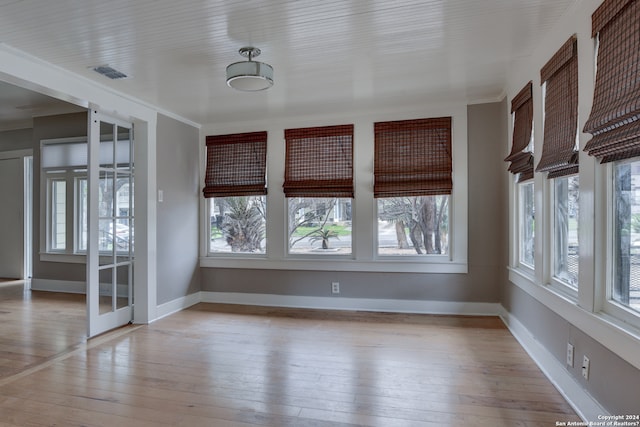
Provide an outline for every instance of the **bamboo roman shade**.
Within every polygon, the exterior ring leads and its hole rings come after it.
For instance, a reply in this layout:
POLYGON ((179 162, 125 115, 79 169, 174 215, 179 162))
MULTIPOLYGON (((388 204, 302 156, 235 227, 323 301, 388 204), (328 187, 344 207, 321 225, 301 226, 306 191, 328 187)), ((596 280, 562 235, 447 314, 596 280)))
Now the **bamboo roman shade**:
POLYGON ((541 70, 541 82, 546 84, 545 96, 544 141, 541 158, 536 169, 537 172, 548 172, 548 178, 554 178, 578 173, 578 152, 576 148, 578 113, 578 75, 577 42, 576 36, 572 36, 547 63, 541 70))
POLYGON ((597 62, 597 72, 592 110, 583 130, 594 136, 584 147, 589 155, 599 157, 602 163, 625 159, 640 155, 640 0, 605 0, 592 16, 592 36, 598 36, 599 43, 597 62))
POLYGON ((533 120, 532 82, 529 82, 512 100, 512 106, 511 111, 514 116, 512 149, 510 153, 504 160, 511 162, 508 170, 514 174, 519 174, 517 182, 521 182, 533 178, 534 171, 533 166, 533 154, 526 150, 531 140, 533 120))
POLYGON ((283 188, 286 197, 341 197, 354 198, 353 171, 353 125, 339 125, 334 126, 292 129, 285 129, 286 154, 285 159, 285 176, 283 188))
POLYGON ((374 169, 374 198, 386 197, 421 196, 452 194, 452 157, 451 144, 452 138, 451 125, 452 121, 451 117, 421 119, 374 123, 375 138, 374 169))
POLYGON ((267 132, 248 133, 210 136, 206 137, 207 157, 204 193, 204 198, 219 197, 258 195, 263 195, 267 193, 266 184, 266 162, 267 132))

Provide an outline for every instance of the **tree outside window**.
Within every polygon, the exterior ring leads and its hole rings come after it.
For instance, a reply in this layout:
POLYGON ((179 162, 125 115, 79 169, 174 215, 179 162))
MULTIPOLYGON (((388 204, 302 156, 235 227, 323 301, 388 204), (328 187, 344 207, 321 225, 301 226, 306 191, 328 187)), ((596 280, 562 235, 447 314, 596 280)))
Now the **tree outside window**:
POLYGON ((449 195, 440 196, 419 196, 384 198, 378 199, 378 253, 382 255, 414 255, 447 254, 449 250, 449 195))
POLYGON ((319 254, 347 254, 351 252, 352 231, 351 227, 352 223, 351 198, 327 198, 293 197, 288 199, 288 231, 289 253, 298 254, 312 253, 319 254))
POLYGON ((265 237, 266 219, 266 196, 236 196, 234 197, 216 197, 210 199, 210 252, 219 253, 265 253, 266 241, 265 237))

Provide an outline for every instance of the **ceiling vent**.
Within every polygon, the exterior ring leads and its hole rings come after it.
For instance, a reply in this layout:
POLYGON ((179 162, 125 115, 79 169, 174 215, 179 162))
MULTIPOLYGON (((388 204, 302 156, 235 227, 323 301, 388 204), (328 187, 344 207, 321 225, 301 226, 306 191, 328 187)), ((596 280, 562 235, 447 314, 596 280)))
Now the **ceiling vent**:
POLYGON ((129 77, 125 74, 107 65, 101 65, 103 66, 99 66, 93 67, 93 71, 94 71, 109 78, 114 80, 119 79, 125 78, 129 77))

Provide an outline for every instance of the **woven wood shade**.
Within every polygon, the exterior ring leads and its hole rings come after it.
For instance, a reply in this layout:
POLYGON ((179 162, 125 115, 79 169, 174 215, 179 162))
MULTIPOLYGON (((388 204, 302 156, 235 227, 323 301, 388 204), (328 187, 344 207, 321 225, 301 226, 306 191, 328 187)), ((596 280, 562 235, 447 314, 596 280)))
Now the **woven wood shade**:
POLYGON ((541 81, 546 84, 545 102, 544 141, 541 159, 536 169, 537 172, 548 172, 548 178, 554 178, 578 173, 578 153, 576 149, 576 142, 578 115, 578 75, 577 40, 575 35, 569 39, 541 70, 541 81))
POLYGON ((451 194, 452 188, 451 117, 435 118, 375 123, 374 197, 422 196, 451 194))
POLYGON ((334 126, 293 129, 285 130, 286 151, 285 164, 285 177, 283 188, 286 197, 341 197, 354 198, 353 171, 353 125, 334 126))
POLYGON ((605 0, 592 16, 592 36, 598 36, 599 42, 596 78, 592 111, 583 130, 594 136, 583 148, 591 155, 600 158, 602 163, 625 159, 640 155, 640 0, 605 0))
POLYGON ((520 152, 512 157, 510 166, 509 171, 514 174, 518 174, 518 182, 522 182, 533 178, 534 174, 534 158, 531 152, 520 152))
POLYGON ((255 132, 250 133, 210 136, 206 137, 207 157, 204 193, 204 198, 219 197, 261 195, 267 194, 266 183, 266 164, 267 132, 255 132))
POLYGON ((511 112, 514 116, 513 135, 512 148, 510 154, 503 160, 511 162, 508 170, 514 174, 519 174, 518 179, 518 183, 533 178, 533 157, 532 153, 524 151, 528 146, 531 140, 533 120, 532 82, 529 82, 512 100, 512 107, 511 112))

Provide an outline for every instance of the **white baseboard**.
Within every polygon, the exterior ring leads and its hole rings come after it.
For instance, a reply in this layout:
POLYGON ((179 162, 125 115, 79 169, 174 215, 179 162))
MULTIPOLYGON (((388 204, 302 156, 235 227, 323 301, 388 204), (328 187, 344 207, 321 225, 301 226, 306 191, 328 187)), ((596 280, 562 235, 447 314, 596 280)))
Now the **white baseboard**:
POLYGON ((31 290, 39 291, 60 292, 65 293, 86 294, 86 282, 82 281, 71 281, 47 279, 31 278, 31 290))
POLYGON ((500 316, 511 332, 527 352, 537 365, 554 385, 582 419, 586 422, 593 421, 593 422, 601 420, 598 416, 610 415, 571 375, 560 361, 553 356, 543 345, 539 343, 522 323, 501 306, 501 311, 500 316))
POLYGON ((195 292, 197 293, 190 294, 184 297, 178 298, 163 304, 157 306, 156 312, 157 316, 152 322, 180 311, 198 303, 202 301, 201 292, 195 292))
MULTIPOLYGON (((58 292, 63 293, 86 294, 86 282, 80 281, 70 281, 32 278, 30 289, 36 291, 58 292)), ((197 292, 186 296, 179 298, 157 306, 156 311, 157 317, 151 320, 151 322, 187 308, 202 301, 201 292, 197 292)))
POLYGON ((401 300, 393 299, 373 299, 330 297, 300 296, 266 294, 214 292, 201 291, 201 302, 282 307, 339 310, 368 311, 431 314, 468 315, 499 315, 501 306, 497 303, 485 303, 463 302, 401 300))
MULTIPOLYGON (((40 291, 82 294, 86 294, 86 282, 82 281, 70 281, 46 279, 31 278, 31 290, 40 291)), ((107 283, 100 283, 100 294, 108 295, 112 284, 107 283)), ((125 295, 128 290, 126 285, 118 285, 118 293, 121 295, 125 295)))

